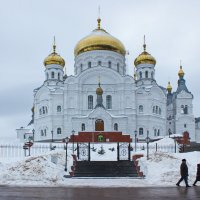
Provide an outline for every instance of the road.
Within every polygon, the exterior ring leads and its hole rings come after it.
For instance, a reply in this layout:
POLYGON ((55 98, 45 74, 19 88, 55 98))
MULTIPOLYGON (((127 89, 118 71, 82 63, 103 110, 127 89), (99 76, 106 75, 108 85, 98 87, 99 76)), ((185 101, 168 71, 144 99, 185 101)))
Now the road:
POLYGON ((135 199, 140 200, 167 200, 172 199, 181 200, 185 199, 189 200, 193 200, 200 199, 200 186, 188 188, 182 187, 177 188, 175 187, 145 188, 91 188, 86 187, 80 188, 50 187, 16 187, 0 186, 0 200, 39 200, 43 199, 54 200, 63 200, 61 199, 70 200, 131 200, 135 199))

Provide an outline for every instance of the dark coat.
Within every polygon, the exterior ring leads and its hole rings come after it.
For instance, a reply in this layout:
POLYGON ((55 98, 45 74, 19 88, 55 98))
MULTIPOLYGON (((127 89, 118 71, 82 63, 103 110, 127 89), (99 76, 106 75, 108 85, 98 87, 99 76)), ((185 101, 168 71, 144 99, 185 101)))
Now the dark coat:
POLYGON ((186 164, 187 163, 182 163, 180 167, 180 173, 182 177, 188 176, 188 168, 186 164))
POLYGON ((200 164, 198 164, 197 167, 197 172, 196 177, 199 182, 200 180, 200 164))

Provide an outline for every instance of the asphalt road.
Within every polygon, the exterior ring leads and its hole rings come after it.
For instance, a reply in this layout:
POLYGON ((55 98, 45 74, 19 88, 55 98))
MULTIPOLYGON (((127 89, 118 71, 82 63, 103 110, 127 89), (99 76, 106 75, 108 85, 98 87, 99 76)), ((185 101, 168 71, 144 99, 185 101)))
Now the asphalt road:
POLYGON ((131 200, 135 199, 140 200, 163 200, 168 199, 181 200, 185 199, 190 200, 200 200, 200 186, 188 188, 182 187, 171 187, 164 188, 166 187, 158 188, 90 188, 86 187, 82 188, 76 188, 54 187, 16 187, 0 186, 0 200, 38 200, 42 199, 55 200, 63 200, 61 199, 70 200, 131 200))

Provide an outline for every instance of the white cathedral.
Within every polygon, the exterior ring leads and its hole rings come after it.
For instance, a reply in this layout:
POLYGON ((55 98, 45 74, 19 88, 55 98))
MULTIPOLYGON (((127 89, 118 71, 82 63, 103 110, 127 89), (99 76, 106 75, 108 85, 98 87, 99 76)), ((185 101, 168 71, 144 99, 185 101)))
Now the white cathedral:
MULTIPOLYGON (((45 78, 44 82, 41 86, 34 90, 33 123, 35 141, 48 141, 52 139, 56 140, 60 140, 72 134, 73 129, 76 135, 79 132, 92 132, 96 131, 117 132, 121 132, 135 137, 136 132, 138 140, 146 138, 148 133, 150 138, 155 138, 188 132, 190 137, 191 141, 200 141, 200 118, 194 118, 193 111, 193 95, 187 88, 184 77, 184 72, 181 66, 177 76, 179 76, 177 89, 173 92, 169 82, 167 88, 158 85, 156 81, 155 68, 156 62, 155 58, 146 51, 146 45, 144 41, 144 51, 134 60, 135 70, 134 76, 127 75, 125 60, 126 50, 123 44, 117 39, 101 28, 101 20, 99 17, 97 28, 77 43, 74 50, 75 61, 74 66, 74 75, 68 76, 64 73, 65 62, 63 58, 57 54, 55 41, 53 47, 53 52, 44 60, 45 72, 45 78)), ((22 128, 17 130, 19 134, 28 131, 22 128)))

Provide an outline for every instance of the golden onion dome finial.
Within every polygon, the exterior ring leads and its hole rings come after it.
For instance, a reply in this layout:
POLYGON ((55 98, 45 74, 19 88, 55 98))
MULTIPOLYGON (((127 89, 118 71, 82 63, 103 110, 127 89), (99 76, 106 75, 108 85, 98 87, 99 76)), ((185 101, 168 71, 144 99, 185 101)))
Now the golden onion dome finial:
POLYGON ((143 45, 144 51, 135 59, 134 64, 136 66, 140 64, 151 64, 155 65, 156 63, 156 61, 154 57, 146 51, 146 45, 145 34, 144 36, 144 43, 143 45))
POLYGON ((168 93, 171 93, 172 89, 172 87, 170 83, 170 80, 168 83, 167 89, 168 93))
POLYGON ((65 64, 65 60, 58 54, 56 52, 56 46, 55 37, 54 35, 53 48, 53 52, 45 58, 44 63, 45 66, 53 64, 56 64, 62 66, 64 69, 65 64))
POLYGON ((184 72, 182 68, 181 61, 180 62, 180 68, 178 74, 179 77, 182 78, 183 78, 185 73, 184 72))
POLYGON ((96 94, 98 95, 102 95, 103 93, 103 89, 101 88, 100 75, 99 77, 98 88, 96 90, 96 94))

